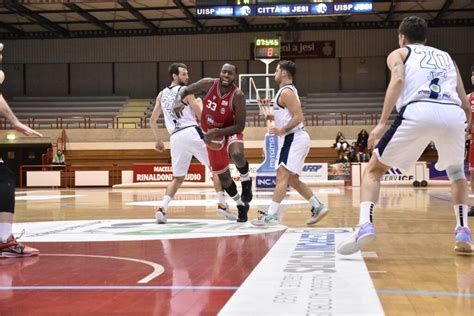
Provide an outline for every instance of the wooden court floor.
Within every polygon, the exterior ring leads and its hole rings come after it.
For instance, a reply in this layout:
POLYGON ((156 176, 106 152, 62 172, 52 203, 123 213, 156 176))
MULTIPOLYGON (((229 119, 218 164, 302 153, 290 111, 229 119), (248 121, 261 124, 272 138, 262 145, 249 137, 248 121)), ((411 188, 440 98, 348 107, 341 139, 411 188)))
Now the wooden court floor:
MULTIPOLYGON (((30 227, 24 236, 30 235, 27 244, 39 248, 42 254, 38 258, 0 259, 0 315, 94 315, 115 314, 158 315, 216 315, 285 231, 284 228, 258 234, 226 235, 211 237, 148 240, 146 235, 152 232, 142 231, 143 240, 128 240, 129 232, 116 233, 125 239, 112 241, 101 240, 101 229, 89 234, 86 241, 43 240, 44 234, 35 234, 30 227), (144 283, 137 284, 137 280, 150 273, 150 267, 123 258, 132 258, 142 262, 158 262, 163 269, 144 283)), ((377 240, 363 252, 365 263, 386 315, 474 315, 474 257, 456 255, 453 250, 455 218, 450 203, 441 197, 448 197, 449 187, 414 188, 410 187, 383 187, 375 216, 375 223, 378 233, 377 240)), ((68 238, 68 232, 61 232, 62 222, 81 221, 73 228, 82 227, 85 220, 97 223, 107 220, 134 220, 153 219, 156 201, 161 200, 164 189, 81 189, 77 190, 30 190, 17 192, 16 228, 26 223, 59 222, 50 232, 57 232, 68 238)), ((196 188, 179 190, 175 202, 169 209, 169 221, 184 224, 161 234, 180 234, 200 225, 196 220, 220 219, 215 213, 215 195, 211 189, 196 188)), ((358 220, 359 189, 348 187, 313 187, 314 191, 321 200, 329 205, 330 213, 317 227, 354 227, 358 220)), ((302 227, 310 209, 299 196, 290 192, 286 198, 291 203, 286 205, 282 223, 288 227, 302 227)), ((254 194, 249 217, 254 218, 272 196, 268 192, 254 194)), ((132 224, 111 224, 112 228, 134 228, 132 224)))

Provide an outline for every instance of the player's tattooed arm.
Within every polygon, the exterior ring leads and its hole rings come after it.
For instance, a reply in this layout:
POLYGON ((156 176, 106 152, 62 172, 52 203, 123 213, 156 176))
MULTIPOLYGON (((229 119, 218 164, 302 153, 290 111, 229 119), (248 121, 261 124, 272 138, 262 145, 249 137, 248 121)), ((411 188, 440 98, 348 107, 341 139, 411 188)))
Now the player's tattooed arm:
POLYGON ((177 94, 174 104, 173 109, 174 114, 179 118, 182 116, 182 111, 186 105, 183 101, 187 96, 192 94, 207 93, 211 88, 213 84, 215 79, 211 78, 203 78, 197 82, 185 87, 181 88, 177 94))

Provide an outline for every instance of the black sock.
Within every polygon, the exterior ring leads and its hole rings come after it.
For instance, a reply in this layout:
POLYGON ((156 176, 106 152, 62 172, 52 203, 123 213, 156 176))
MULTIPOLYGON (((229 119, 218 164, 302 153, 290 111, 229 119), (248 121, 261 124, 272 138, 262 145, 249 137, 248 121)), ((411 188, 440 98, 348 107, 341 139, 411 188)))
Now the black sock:
POLYGON ((245 164, 243 167, 239 168, 238 166, 237 168, 241 176, 242 181, 248 181, 250 180, 249 173, 249 164, 247 160, 245 164))
POLYGON ((228 187, 224 189, 231 198, 235 197, 238 193, 236 185, 234 181, 232 181, 232 184, 228 187))

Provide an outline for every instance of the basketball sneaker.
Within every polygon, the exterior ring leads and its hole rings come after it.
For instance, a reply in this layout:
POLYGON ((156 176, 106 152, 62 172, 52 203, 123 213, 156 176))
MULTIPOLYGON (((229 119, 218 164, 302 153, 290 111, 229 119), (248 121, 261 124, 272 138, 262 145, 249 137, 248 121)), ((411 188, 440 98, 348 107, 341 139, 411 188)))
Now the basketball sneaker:
POLYGON ((165 210, 163 210, 165 209, 161 207, 156 211, 155 216, 156 220, 158 224, 166 224, 167 222, 167 215, 165 210))
POLYGON ((24 257, 36 256, 40 253, 39 250, 25 245, 21 243, 11 234, 6 243, 0 241, 0 258, 24 257))
POLYGON ((455 240, 455 248, 454 248, 456 252, 465 253, 471 253, 472 251, 472 246, 471 233, 469 228, 468 227, 464 227, 458 226, 455 231, 456 235, 455 240))
POLYGON ((279 225, 279 218, 277 213, 273 214, 268 214, 268 212, 266 211, 261 211, 259 210, 260 215, 258 218, 251 221, 251 224, 255 226, 272 226, 279 225))
POLYGON ((231 221, 235 221, 238 219, 237 216, 232 213, 229 208, 227 203, 223 204, 222 203, 218 203, 217 215, 221 216, 222 217, 227 220, 231 221))
POLYGON ((244 205, 237 205, 238 211, 238 217, 237 222, 246 222, 248 221, 248 217, 249 205, 247 202, 244 202, 244 205))
POLYGON ((328 213, 328 209, 326 205, 322 203, 317 207, 318 208, 312 207, 311 211, 311 215, 309 219, 307 219, 306 223, 307 225, 311 225, 316 223, 326 216, 328 213))
POLYGON ((360 250, 364 246, 374 241, 376 237, 376 231, 372 223, 368 222, 364 224, 357 226, 355 232, 347 239, 341 242, 337 247, 337 253, 344 255, 349 255, 355 253, 360 250))
POLYGON ((242 181, 241 184, 242 188, 242 192, 241 197, 242 201, 249 203, 251 202, 253 198, 252 189, 252 180, 248 180, 246 181, 242 181))

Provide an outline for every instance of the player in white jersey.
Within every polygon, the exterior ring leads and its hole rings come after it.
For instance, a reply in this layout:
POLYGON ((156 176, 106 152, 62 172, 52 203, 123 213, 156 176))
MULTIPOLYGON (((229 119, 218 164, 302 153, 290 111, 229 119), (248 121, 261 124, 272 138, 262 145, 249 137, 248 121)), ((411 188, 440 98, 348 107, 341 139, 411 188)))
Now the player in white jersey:
POLYGON ((429 143, 434 142, 438 152, 438 160, 435 166, 438 170, 446 170, 451 183, 452 200, 457 224, 455 230, 455 251, 460 252, 472 252, 471 233, 468 226, 468 184, 464 174, 464 152, 466 127, 470 126, 471 110, 458 69, 448 53, 425 45, 427 24, 423 19, 413 16, 404 19, 399 28, 399 42, 400 48, 392 52, 387 59, 387 64, 391 72, 391 79, 385 97, 382 114, 379 123, 369 135, 368 145, 371 149, 376 141, 383 133, 385 126, 395 103, 399 113, 398 117, 379 141, 364 173, 362 181, 359 225, 352 236, 338 245, 337 250, 339 254, 352 254, 375 239, 376 232, 373 225, 374 208, 379 196, 381 176, 391 167, 406 169, 413 166, 429 143))
MULTIPOLYGON (((170 135, 170 147, 173 175, 173 179, 167 188, 161 206, 156 212, 155 216, 159 224, 165 224, 167 221, 167 213, 168 205, 183 182, 185 178, 193 156, 201 162, 201 164, 208 166, 209 162, 206 146, 203 140, 203 134, 197 122, 197 118, 199 118, 202 107, 193 95, 189 95, 184 101, 191 106, 184 107, 183 114, 180 118, 175 116, 172 110, 175 99, 178 92, 183 86, 187 85, 189 79, 187 65, 180 63, 173 63, 169 68, 169 74, 171 78, 171 84, 160 92, 156 99, 155 107, 150 119, 151 125, 156 141, 155 151, 162 152, 165 148, 157 123, 159 116, 163 112, 165 123, 167 130, 170 135)), ((213 177, 214 186, 218 196, 218 214, 229 220, 237 220, 236 216, 230 212, 226 202, 224 192, 217 177, 213 177)))
POLYGON ((314 224, 324 217, 328 211, 326 206, 318 201, 309 187, 298 178, 303 169, 304 162, 310 148, 310 138, 303 125, 303 113, 297 90, 293 84, 293 79, 296 74, 296 64, 292 61, 281 60, 278 65, 275 72, 275 80, 280 88, 274 99, 273 111, 275 124, 270 130, 270 134, 280 136, 283 144, 279 150, 278 157, 276 185, 270 206, 266 211, 258 211, 262 214, 258 219, 252 220, 251 223, 256 226, 269 226, 278 224, 280 217, 280 204, 287 192, 288 184, 292 187, 306 199, 308 200, 312 207, 310 218, 305 222, 309 225, 314 224))

